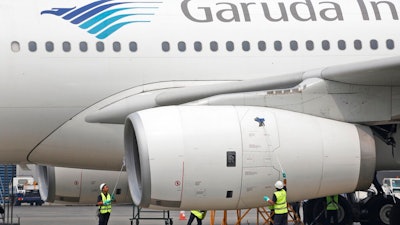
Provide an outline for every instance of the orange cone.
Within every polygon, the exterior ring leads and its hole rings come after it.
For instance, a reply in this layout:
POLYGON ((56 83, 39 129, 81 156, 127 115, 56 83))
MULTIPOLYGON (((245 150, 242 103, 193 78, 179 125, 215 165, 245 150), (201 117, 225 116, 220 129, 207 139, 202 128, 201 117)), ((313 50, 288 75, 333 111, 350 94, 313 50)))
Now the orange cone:
POLYGON ((186 220, 185 214, 184 211, 180 211, 179 220, 186 220))

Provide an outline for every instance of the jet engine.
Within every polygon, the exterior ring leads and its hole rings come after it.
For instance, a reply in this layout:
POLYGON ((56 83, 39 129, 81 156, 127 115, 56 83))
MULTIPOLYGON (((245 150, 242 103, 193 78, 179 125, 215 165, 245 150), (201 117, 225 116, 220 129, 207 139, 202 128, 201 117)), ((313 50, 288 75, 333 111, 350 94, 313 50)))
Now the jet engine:
POLYGON ((169 106, 145 110, 133 113, 127 117, 125 125, 125 158, 131 195, 135 204, 143 207, 179 209, 238 209, 265 206, 263 195, 272 196, 275 190, 274 183, 283 179, 282 175, 286 173, 287 179, 288 201, 316 198, 336 193, 345 193, 368 188, 373 180, 375 169, 375 142, 370 128, 366 127, 273 108, 236 106, 169 106))
POLYGON ((43 200, 49 202, 63 202, 85 204, 95 204, 100 193, 99 187, 101 183, 107 183, 109 187, 109 192, 112 193, 115 187, 115 195, 117 203, 132 203, 128 189, 127 176, 125 171, 121 172, 121 176, 119 171, 107 171, 80 169, 45 166, 36 166, 36 176, 38 180, 40 193, 43 200), (118 184, 115 186, 115 185, 118 180, 118 184))

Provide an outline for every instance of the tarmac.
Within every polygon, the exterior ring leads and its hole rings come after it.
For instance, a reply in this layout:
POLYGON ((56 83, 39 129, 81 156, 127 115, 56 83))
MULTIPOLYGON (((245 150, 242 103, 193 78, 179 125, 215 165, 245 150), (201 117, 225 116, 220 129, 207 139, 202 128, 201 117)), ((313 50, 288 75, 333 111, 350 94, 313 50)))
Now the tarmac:
MULTIPOLYGON (((26 225, 98 225, 98 220, 96 214, 97 207, 93 205, 78 206, 64 205, 48 205, 38 206, 22 205, 13 208, 13 224, 17 224, 26 225)), ((137 225, 136 220, 130 221, 133 217, 133 207, 130 205, 113 205, 111 216, 108 225, 132 225, 130 224, 137 225)), ((140 217, 145 219, 138 219, 139 225, 166 225, 166 220, 163 218, 168 218, 167 212, 163 213, 163 211, 144 210, 140 213, 140 217)), ((184 211, 184 217, 180 216, 180 211, 169 211, 169 218, 171 218, 174 225, 186 225, 190 215, 190 211, 184 211)), ((257 225, 256 209, 252 209, 242 220, 241 225, 257 225)), ((235 225, 237 219, 235 210, 229 210, 227 213, 227 225, 235 225)), ((218 225, 223 224, 223 211, 216 211, 214 225, 218 225)), ((203 221, 203 225, 210 225, 211 223, 209 213, 203 221)), ((5 224, 11 224, 11 218, 5 218, 5 224)), ((259 224, 264 225, 264 220, 260 217, 259 224)), ((196 220, 191 224, 195 225, 197 224, 196 220)), ((0 225, 3 224, 3 220, 0 220, 0 225)), ((244 214, 245 210, 242 210, 242 215, 244 214)), ((354 225, 361 225, 358 223, 354 223, 354 225)), ((289 223, 289 225, 293 225, 293 223, 289 223)))

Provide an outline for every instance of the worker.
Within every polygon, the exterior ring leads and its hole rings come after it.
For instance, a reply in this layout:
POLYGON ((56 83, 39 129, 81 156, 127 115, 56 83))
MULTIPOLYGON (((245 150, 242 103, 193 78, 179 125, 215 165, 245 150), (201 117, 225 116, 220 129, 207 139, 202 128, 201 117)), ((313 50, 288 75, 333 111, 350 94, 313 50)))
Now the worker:
POLYGON ((206 211, 196 210, 191 210, 191 214, 189 218, 188 223, 187 225, 191 225, 194 219, 195 217, 197 221, 197 223, 198 225, 202 225, 202 221, 204 218, 206 214, 206 211))
POLYGON ((339 206, 338 195, 333 195, 331 196, 327 196, 326 199, 326 204, 327 202, 326 209, 327 210, 326 219, 324 225, 327 225, 332 224, 331 221, 333 218, 333 224, 337 225, 338 223, 338 212, 339 206))
POLYGON ((115 201, 113 194, 111 195, 108 193, 109 189, 108 185, 106 183, 102 183, 100 186, 100 190, 101 192, 99 196, 98 195, 97 203, 96 205, 100 207, 98 209, 99 225, 107 225, 110 217, 111 209, 111 202, 115 201))
POLYGON ((272 200, 267 196, 264 196, 264 200, 269 203, 269 204, 274 206, 274 216, 273 221, 274 219, 274 225, 287 225, 288 221, 287 220, 288 215, 287 214, 288 212, 286 198, 286 188, 283 183, 282 181, 278 180, 275 184, 276 191, 274 193, 272 200))

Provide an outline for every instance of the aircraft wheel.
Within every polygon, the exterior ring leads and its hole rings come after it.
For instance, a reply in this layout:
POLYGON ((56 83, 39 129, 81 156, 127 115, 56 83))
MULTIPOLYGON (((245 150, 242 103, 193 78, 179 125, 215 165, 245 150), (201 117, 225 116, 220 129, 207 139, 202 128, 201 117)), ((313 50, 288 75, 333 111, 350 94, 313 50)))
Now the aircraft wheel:
POLYGON ((394 203, 393 199, 391 196, 385 197, 382 195, 377 195, 372 198, 367 204, 368 214, 368 220, 369 224, 374 225, 390 225, 390 216, 394 203))
MULTIPOLYGON (((326 202, 325 198, 320 198, 318 199, 314 199, 306 202, 305 207, 303 207, 304 212, 305 222, 310 225, 322 225, 326 216, 325 213, 326 202)), ((339 195, 339 204, 338 219, 339 225, 351 225, 353 224, 353 220, 352 211, 351 207, 347 200, 342 196, 339 195)))
POLYGON ((394 204, 390 213, 390 225, 395 225, 400 224, 400 200, 398 199, 396 199, 397 204, 396 202, 395 206, 394 204))

